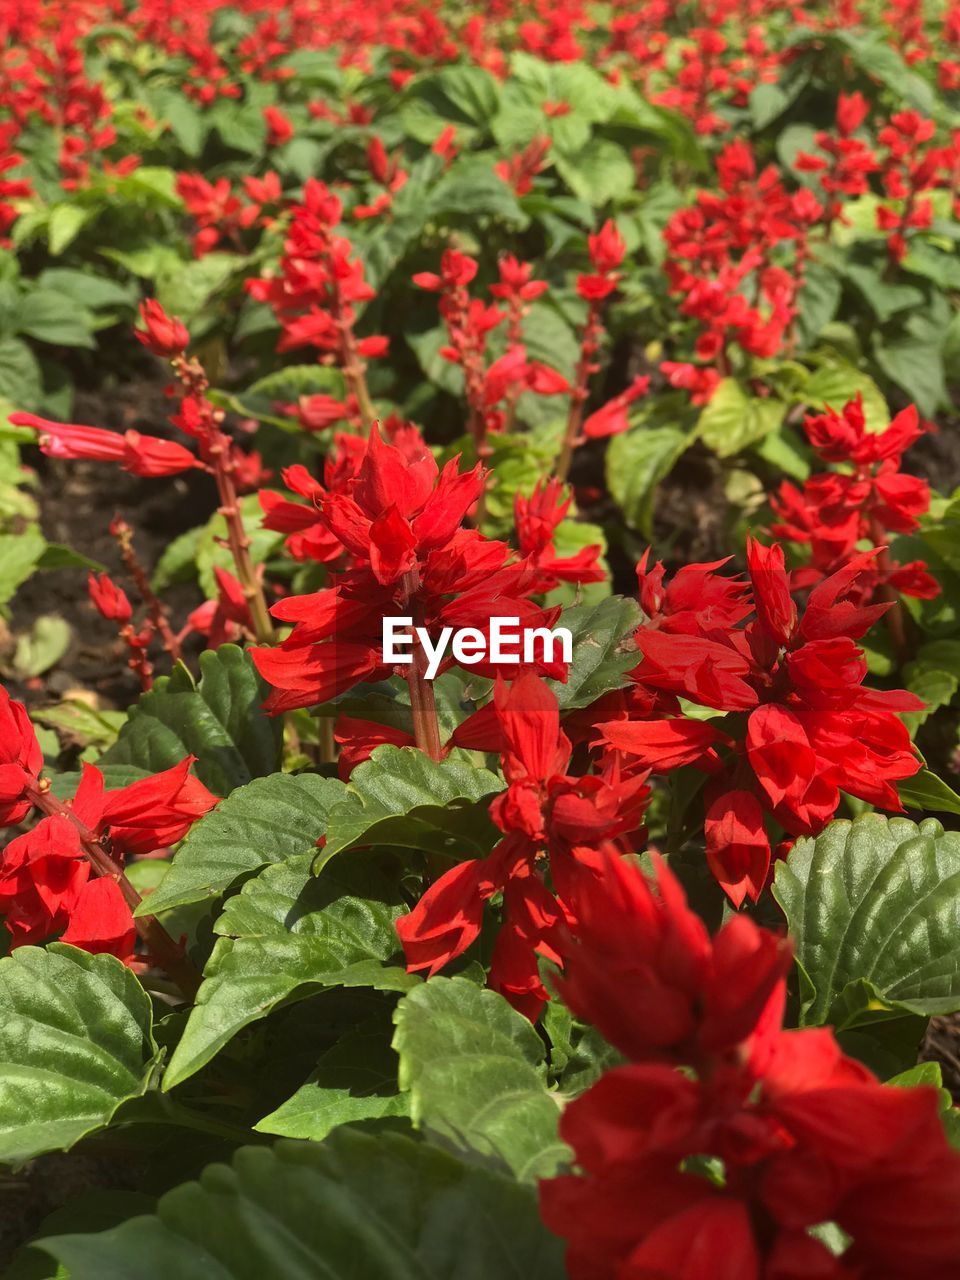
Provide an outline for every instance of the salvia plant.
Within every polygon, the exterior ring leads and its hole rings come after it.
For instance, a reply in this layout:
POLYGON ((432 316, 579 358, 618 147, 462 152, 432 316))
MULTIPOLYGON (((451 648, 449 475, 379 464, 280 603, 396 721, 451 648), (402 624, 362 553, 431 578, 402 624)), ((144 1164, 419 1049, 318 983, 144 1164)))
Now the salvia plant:
POLYGON ((10 1280, 297 1280, 324 1276, 368 1280, 906 1280, 956 1273, 960 1253, 960 503, 960 6, 909 0, 390 1, 0 0, 0 1205, 0 1253, 10 1280))

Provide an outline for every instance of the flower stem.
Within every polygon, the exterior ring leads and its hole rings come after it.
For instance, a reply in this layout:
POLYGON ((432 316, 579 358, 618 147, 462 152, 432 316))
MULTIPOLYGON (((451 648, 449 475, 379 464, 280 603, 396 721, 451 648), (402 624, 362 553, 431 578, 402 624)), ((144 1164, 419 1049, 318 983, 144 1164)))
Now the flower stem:
POLYGON ((181 643, 172 630, 167 609, 152 589, 147 573, 137 556, 133 546, 133 528, 117 514, 110 526, 110 530, 117 542, 124 565, 133 580, 146 607, 150 618, 160 636, 164 648, 174 662, 180 661, 182 657, 181 643))
POLYGON ((411 662, 407 668, 407 680, 410 696, 415 741, 418 748, 432 759, 439 762, 443 755, 440 738, 435 699, 432 682, 426 678, 428 659, 416 636, 416 627, 423 624, 423 612, 412 599, 419 587, 419 571, 415 567, 405 575, 402 583, 412 617, 414 637, 411 662))
POLYGON ((553 473, 562 481, 566 481, 571 467, 574 451, 580 442, 580 436, 583 420, 584 406, 589 394, 589 379, 598 368, 596 357, 599 346, 601 308, 599 302, 593 302, 590 307, 581 338, 581 350, 575 374, 574 385, 563 440, 553 473))
POLYGON ((226 522, 228 542, 237 572, 237 576, 248 604, 257 640, 261 643, 274 643, 275 635, 261 584, 250 554, 250 540, 244 529, 231 467, 228 460, 228 449, 214 445, 210 450, 212 468, 220 500, 219 512, 226 522))
MULTIPOLYGON (((106 851, 101 843, 85 824, 81 822, 70 808, 51 794, 47 780, 40 780, 36 787, 29 790, 28 795, 33 805, 46 816, 57 816, 67 819, 77 828, 82 849, 96 876, 107 876, 117 884, 130 911, 134 913, 141 903, 142 898, 117 863, 106 851)), ((152 958, 176 983, 187 1000, 194 998, 202 981, 202 975, 154 915, 134 916, 134 926, 152 958)))

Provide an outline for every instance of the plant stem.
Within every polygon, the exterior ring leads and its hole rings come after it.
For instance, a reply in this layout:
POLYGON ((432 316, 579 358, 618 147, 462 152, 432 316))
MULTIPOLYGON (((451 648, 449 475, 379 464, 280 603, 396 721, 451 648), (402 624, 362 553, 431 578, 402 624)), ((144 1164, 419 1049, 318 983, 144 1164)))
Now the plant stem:
MULTIPOLYGON (((81 847, 96 876, 108 877, 117 884, 130 911, 134 913, 143 900, 121 868, 107 852, 92 831, 65 805, 51 793, 47 779, 41 779, 36 786, 27 792, 31 803, 46 816, 59 816, 71 822, 78 830, 81 847)), ((155 916, 134 916, 134 925, 152 959, 176 982, 187 1001, 194 998, 202 980, 201 974, 155 916)))
POLYGON ((137 556, 133 546, 133 530, 127 522, 117 515, 110 526, 112 532, 117 541, 123 562, 133 580, 142 599, 147 608, 150 618, 161 638, 163 646, 174 662, 182 660, 182 647, 171 626, 167 609, 153 591, 146 571, 137 556))
POLYGON ((423 612, 411 599, 419 587, 419 571, 415 567, 404 576, 403 584, 414 627, 414 638, 412 650, 412 660, 407 669, 406 677, 410 694, 415 742, 418 748, 432 759, 438 761, 442 758, 442 751, 434 692, 432 682, 426 678, 428 662, 425 652, 416 637, 416 627, 423 622, 423 612))
POLYGON ((878 548, 877 567, 882 578, 877 591, 882 600, 891 604, 885 615, 885 620, 898 665, 902 667, 909 655, 909 647, 907 642, 902 605, 899 595, 889 582, 892 566, 889 550, 884 544, 884 532, 876 518, 870 517, 870 538, 878 548))
POLYGON ((581 347, 562 445, 553 473, 562 481, 566 481, 571 467, 574 451, 579 442, 583 419, 584 406, 589 394, 589 380, 598 367, 595 359, 599 344, 601 306, 600 302, 592 302, 590 307, 581 338, 581 347))
POLYGON ((224 436, 208 450, 220 500, 219 512, 226 522, 228 541, 244 596, 247 601, 257 640, 261 643, 274 643, 275 635, 261 584, 249 552, 250 540, 244 529, 229 457, 228 442, 224 436))

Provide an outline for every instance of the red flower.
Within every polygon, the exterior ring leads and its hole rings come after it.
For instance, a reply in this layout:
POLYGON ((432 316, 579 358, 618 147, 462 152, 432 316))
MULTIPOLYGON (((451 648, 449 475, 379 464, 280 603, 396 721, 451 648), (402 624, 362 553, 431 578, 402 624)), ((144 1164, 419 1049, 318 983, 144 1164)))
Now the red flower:
MULTIPOLYGON (((464 516, 480 495, 483 483, 479 466, 460 474, 456 458, 438 472, 436 461, 414 428, 399 427, 388 444, 374 426, 356 471, 347 475, 334 491, 315 493, 320 505, 319 519, 347 555, 349 567, 333 579, 334 585, 312 596, 287 598, 271 610, 278 620, 295 624, 292 634, 277 647, 253 649, 254 660, 263 677, 275 687, 266 704, 271 712, 323 702, 362 680, 386 677, 393 665, 384 663, 382 625, 384 616, 412 616, 435 638, 445 627, 475 627, 488 636, 491 617, 517 615, 521 628, 551 626, 557 612, 542 610, 528 599, 539 588, 534 568, 514 558, 506 545, 460 527, 464 516)), ((562 678, 566 666, 556 661, 539 662, 543 672, 562 678)), ((483 660, 476 666, 477 674, 494 676, 498 668, 483 660)), ((411 668, 397 670, 409 677, 411 668)))
POLYGON ((124 624, 130 623, 132 616, 132 608, 129 600, 124 591, 115 584, 105 572, 98 578, 91 573, 88 577, 88 591, 91 599, 98 612, 106 619, 124 624))
POLYGON ((38 432, 41 451, 48 456, 63 459, 87 459, 116 462, 126 471, 147 478, 156 478, 178 474, 185 470, 204 466, 202 462, 179 443, 142 435, 131 429, 121 434, 90 426, 54 423, 31 413, 17 413, 10 416, 10 421, 16 425, 32 428, 38 432))
POLYGON ((514 518, 521 557, 542 574, 537 590, 545 592, 552 589, 562 581, 584 583, 603 581, 606 575, 600 560, 601 548, 598 544, 585 547, 572 556, 559 557, 554 546, 554 536, 557 528, 567 515, 571 501, 570 497, 563 499, 563 485, 557 478, 546 481, 539 481, 529 498, 518 492, 514 500, 514 518))
POLYGON ((263 108, 263 117, 267 125, 267 147, 278 147, 289 141, 294 135, 294 128, 287 116, 278 108, 273 106, 263 108))
POLYGON ((633 758, 637 767, 666 771, 690 764, 711 776, 704 793, 707 859, 715 876, 737 907, 746 895, 756 901, 765 883, 770 857, 769 817, 792 835, 818 833, 836 813, 841 790, 882 808, 902 810, 895 784, 921 768, 900 714, 923 706, 912 693, 864 689, 866 665, 856 642, 890 606, 862 604, 857 579, 872 572, 873 556, 861 554, 812 590, 801 615, 793 599, 781 549, 749 541, 747 552, 754 620, 739 630, 750 609, 745 583, 716 575, 717 565, 687 565, 666 588, 661 565, 648 571, 645 557, 639 569, 642 605, 649 619, 635 634, 642 659, 632 675, 655 698, 639 711, 650 723, 601 722, 602 740, 633 758), (677 696, 725 713, 746 713, 690 730, 678 715, 677 696))
POLYGON ((27 797, 27 791, 34 786, 43 767, 43 755, 24 704, 11 699, 4 688, 0 687, 0 825, 12 826, 20 822, 30 811, 31 802, 27 797))
POLYGON ((548 1226, 567 1241, 567 1269, 572 1280, 619 1280, 635 1276, 781 1280, 785 1277, 872 1277, 905 1280, 951 1263, 960 1248, 960 1227, 954 1210, 960 1193, 960 1156, 946 1144, 935 1089, 882 1087, 862 1065, 842 1055, 830 1030, 781 1031, 789 946, 745 917, 734 917, 711 940, 670 872, 658 862, 656 895, 636 866, 602 855, 572 873, 573 925, 555 938, 564 974, 558 985, 574 1014, 594 1025, 629 1058, 564 1109, 559 1132, 575 1151, 576 1171, 540 1183, 541 1212, 548 1226), (809 1231, 831 1221, 851 1237, 838 1260, 809 1231), (708 1158, 722 1169, 721 1184, 705 1173, 708 1158))
POLYGON ((916 409, 912 406, 900 412, 883 432, 868 431, 861 395, 837 413, 832 410, 806 418, 805 428, 812 445, 824 461, 847 464, 846 471, 818 473, 805 482, 802 491, 785 482, 771 504, 780 521, 772 527, 777 535, 811 547, 811 567, 801 575, 806 584, 845 565, 862 542, 871 542, 883 552, 882 562, 861 576, 859 590, 865 601, 893 587, 904 593, 932 599, 940 590, 920 561, 904 567, 892 561, 883 546, 887 532, 910 533, 918 527, 920 517, 929 509, 930 491, 926 481, 899 472, 902 454, 923 434, 916 409))
POLYGON ((483 904, 497 892, 503 893, 503 915, 488 982, 533 1020, 547 997, 538 973, 537 954, 555 957, 554 938, 568 911, 570 880, 575 863, 592 857, 592 849, 637 830, 648 793, 644 776, 622 779, 613 760, 598 775, 579 777, 566 776, 572 749, 560 726, 556 698, 536 675, 529 673, 519 676, 508 689, 501 679, 495 687, 494 706, 503 745, 503 768, 509 787, 492 801, 490 814, 506 836, 486 858, 457 864, 432 885, 411 912, 396 923, 410 970, 427 969, 431 975, 461 953, 479 936, 483 904), (542 852, 549 852, 552 892, 543 880, 542 852))
POLYGON ((140 304, 139 314, 145 330, 134 330, 135 337, 152 352, 158 356, 170 358, 182 355, 189 343, 189 334, 186 328, 179 320, 169 317, 157 301, 152 298, 140 304))
POLYGON ((166 848, 183 838, 194 822, 216 805, 219 801, 190 770, 196 758, 189 755, 176 766, 117 790, 105 792, 103 775, 94 765, 84 764, 82 779, 72 804, 73 813, 98 837, 107 836, 113 849, 129 856, 143 855, 158 849, 166 848))
POLYGON ((70 911, 68 924, 60 940, 92 953, 109 953, 127 963, 132 957, 136 934, 131 910, 116 882, 106 877, 86 881, 70 911))
POLYGON ((222 644, 238 640, 246 633, 252 635, 254 629, 248 601, 238 580, 232 574, 216 565, 214 571, 218 592, 216 599, 207 601, 189 614, 187 622, 187 631, 194 631, 206 636, 208 647, 212 649, 219 648, 222 644))
POLYGON ((599 410, 588 416, 583 425, 583 434, 588 438, 604 438, 627 431, 629 424, 628 408, 637 399, 646 394, 650 384, 649 376, 641 375, 636 377, 627 389, 608 402, 599 410))

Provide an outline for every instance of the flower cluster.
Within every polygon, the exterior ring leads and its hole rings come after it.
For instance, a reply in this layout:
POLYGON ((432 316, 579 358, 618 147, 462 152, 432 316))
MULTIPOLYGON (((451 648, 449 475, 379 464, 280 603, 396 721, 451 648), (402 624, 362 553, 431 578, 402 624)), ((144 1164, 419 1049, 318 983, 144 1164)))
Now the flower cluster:
POLYGON ((373 414, 365 379, 366 360, 386 355, 389 340, 378 335, 356 338, 357 308, 375 295, 365 278, 362 260, 355 256, 350 241, 336 232, 342 218, 342 202, 323 182, 311 178, 304 186, 302 203, 294 206, 278 273, 246 282, 252 297, 271 306, 283 330, 277 350, 286 351, 305 346, 316 347, 322 359, 334 362, 342 369, 349 393, 341 408, 341 419, 369 427, 373 414))
POLYGON ((638 567, 641 604, 647 618, 635 637, 643 658, 632 674, 638 687, 633 708, 598 726, 603 741, 636 761, 638 767, 666 773, 687 765, 704 773, 704 828, 707 858, 713 874, 736 906, 748 897, 756 901, 766 881, 771 859, 770 821, 792 836, 819 832, 836 813, 842 791, 886 810, 902 811, 895 784, 921 768, 900 713, 922 709, 921 699, 903 690, 880 691, 864 687, 867 663, 857 642, 891 605, 860 603, 859 578, 873 571, 874 554, 858 554, 812 589, 802 611, 795 603, 782 549, 750 541, 747 548, 748 582, 718 574, 718 564, 686 565, 667 584, 662 565, 638 567), (726 714, 708 720, 684 716, 679 698, 726 714))
POLYGON ((474 942, 481 929, 484 903, 496 894, 502 894, 502 918, 487 982, 534 1021, 548 996, 539 974, 538 955, 556 961, 558 939, 570 915, 576 868, 619 839, 638 831, 648 794, 645 774, 623 777, 613 753, 596 775, 570 776, 572 745, 561 729, 556 696, 538 676, 528 671, 508 686, 498 679, 492 706, 494 722, 485 708, 463 723, 453 736, 453 745, 499 747, 507 789, 492 802, 491 815, 504 836, 487 857, 458 863, 432 884, 412 911, 396 923, 410 969, 435 973, 474 942))
POLYGON ((499 282, 491 286, 491 293, 506 304, 506 310, 471 297, 468 287, 478 273, 478 261, 454 249, 447 249, 442 256, 439 274, 424 271, 414 276, 416 286, 440 294, 439 309, 447 330, 448 344, 440 350, 443 357, 463 370, 465 395, 469 411, 468 428, 481 458, 487 457, 486 435, 512 427, 518 398, 525 390, 548 397, 569 392, 569 383, 559 372, 540 362, 529 360, 523 342, 522 323, 529 304, 542 294, 546 284, 532 280, 532 267, 508 255, 501 260, 499 282), (504 322, 508 318, 508 351, 488 365, 486 359, 488 336, 504 322))
MULTIPOLYGON (((790 194, 775 164, 758 172, 751 145, 739 140, 724 147, 716 161, 720 192, 699 191, 695 203, 674 213, 663 234, 670 254, 664 266, 672 293, 680 299, 680 313, 698 322, 700 329, 694 348, 697 359, 709 366, 704 372, 713 376, 729 373, 731 343, 750 355, 768 357, 778 354, 796 312, 796 298, 802 283, 810 227, 820 219, 824 209, 806 188, 790 194)), ((665 369, 674 385, 682 385, 675 364, 665 369)), ((700 398, 709 398, 711 386, 695 387, 700 398)))
POLYGON ((843 1055, 830 1029, 784 1031, 782 1025, 790 948, 743 916, 731 920, 711 939, 670 872, 658 863, 656 893, 635 866, 609 855, 578 871, 574 886, 576 924, 557 944, 564 972, 557 986, 574 1015, 594 1024, 627 1059, 565 1108, 559 1130, 574 1152, 577 1171, 540 1183, 544 1221, 566 1241, 570 1280, 623 1280, 626 1276, 723 1277, 739 1280, 781 1280, 787 1276, 905 1280, 952 1265, 960 1248, 960 1223, 954 1210, 960 1193, 960 1155, 946 1144, 936 1089, 882 1086, 861 1063, 843 1055), (838 1258, 814 1231, 828 1223, 840 1228, 846 1244, 838 1258))
MULTIPOLYGON (((888 533, 906 534, 915 531, 931 500, 927 481, 901 472, 902 454, 923 434, 916 409, 912 406, 899 413, 884 431, 869 431, 862 399, 860 394, 839 413, 832 410, 806 418, 804 428, 817 455, 825 462, 840 464, 844 469, 815 474, 800 487, 784 481, 771 503, 779 522, 772 526, 776 536, 810 547, 810 566, 793 575, 794 586, 808 586, 847 564, 864 541, 885 549, 888 533)), ((857 585, 868 599, 882 586, 901 594, 930 600, 941 590, 920 560, 898 565, 885 554, 876 561, 874 570, 862 572, 857 585)))
MULTIPOLYGON (((383 657, 382 619, 389 616, 410 616, 434 638, 446 628, 474 627, 488 638, 491 617, 516 615, 523 627, 551 626, 559 611, 542 609, 529 598, 539 590, 541 574, 535 565, 518 559, 508 545, 461 526, 465 516, 480 498, 484 482, 480 465, 461 473, 455 458, 441 470, 414 428, 398 430, 389 444, 375 425, 362 452, 327 490, 317 485, 312 494, 319 522, 348 555, 348 566, 332 576, 332 586, 307 596, 290 596, 272 607, 273 616, 280 622, 294 624, 292 633, 279 646, 252 650, 259 671, 274 688, 266 704, 273 713, 322 703, 362 681, 384 678, 392 672, 383 657)), ((398 673, 408 675, 412 691, 422 689, 416 652, 413 665, 398 673)), ((547 661, 544 672, 563 678, 565 667, 547 661)), ((493 676, 496 670, 481 661, 476 673, 493 676)), ((439 742, 429 744, 431 754, 438 755, 439 742)))
POLYGON ((123 860, 164 849, 182 839, 194 822, 216 805, 216 798, 190 771, 195 758, 190 755, 173 768, 115 790, 105 791, 102 771, 86 763, 74 799, 64 803, 54 798, 42 776, 43 758, 25 708, 0 688, 0 824, 11 826, 20 823, 34 810, 43 815, 34 827, 7 843, 0 860, 0 913, 4 916, 12 947, 43 942, 55 936, 91 952, 109 952, 126 961, 132 959, 135 929, 132 911, 140 899, 122 873, 123 860))

